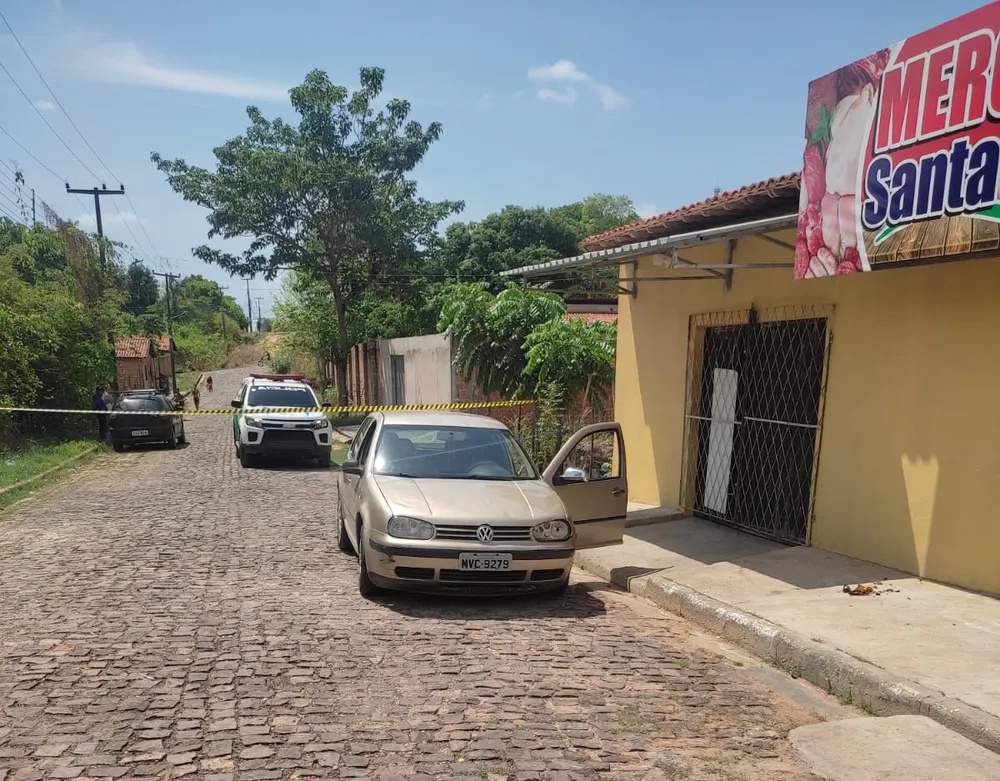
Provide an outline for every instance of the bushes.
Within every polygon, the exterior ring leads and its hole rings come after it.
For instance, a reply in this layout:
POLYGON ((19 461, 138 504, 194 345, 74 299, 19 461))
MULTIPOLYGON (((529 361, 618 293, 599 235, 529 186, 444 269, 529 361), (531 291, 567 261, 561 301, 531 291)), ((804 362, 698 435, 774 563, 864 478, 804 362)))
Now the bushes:
MULTIPOLYGON (((60 223, 56 229, 38 226, 29 229, 0 219, 0 405, 70 408, 88 408, 96 385, 109 383, 115 374, 112 334, 125 301, 124 272, 111 257, 106 268, 99 263, 95 246, 90 239, 71 226, 60 223)), ((59 436, 87 428, 90 421, 74 416, 43 414, 11 414, 0 416, 0 443, 9 445, 40 436, 59 436)))
POLYGON ((178 370, 193 371, 207 371, 222 365, 226 355, 226 346, 220 333, 206 333, 195 324, 178 324, 174 330, 174 337, 177 349, 176 359, 178 370))

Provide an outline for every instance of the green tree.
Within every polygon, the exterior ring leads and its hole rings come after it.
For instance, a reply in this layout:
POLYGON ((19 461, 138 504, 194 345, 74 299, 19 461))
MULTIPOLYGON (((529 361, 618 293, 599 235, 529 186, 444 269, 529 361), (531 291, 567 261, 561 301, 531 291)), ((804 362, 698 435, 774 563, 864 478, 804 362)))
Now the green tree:
POLYGON ((532 391, 532 378, 526 375, 527 359, 525 353, 525 343, 535 328, 563 315, 566 310, 561 298, 553 293, 528 291, 517 285, 510 285, 495 297, 481 283, 470 283, 453 287, 445 301, 438 328, 452 335, 456 349, 456 366, 468 380, 475 382, 485 393, 497 392, 505 396, 532 391))
POLYGON ((159 298, 159 286, 155 277, 149 269, 137 262, 133 262, 127 269, 127 274, 129 297, 127 310, 136 316, 145 314, 149 308, 155 304, 159 298))
MULTIPOLYGON (((236 299, 225 294, 220 285, 199 275, 191 275, 175 281, 171 286, 171 313, 175 322, 194 325, 206 333, 222 333, 222 314, 226 316, 230 325, 235 325, 245 331, 248 327, 247 316, 236 299)), ((166 316, 165 293, 154 309, 158 315, 166 316)))
MULTIPOLYGON (((109 382, 114 375, 114 360, 111 337, 127 300, 126 275, 113 250, 104 264, 99 259, 95 238, 82 233, 73 224, 56 219, 53 227, 39 225, 28 228, 0 219, 0 403, 19 406, 86 407, 96 384, 109 382)), ((49 416, 18 416, 0 415, 0 436, 9 443, 14 434, 25 436, 38 432, 54 433, 77 425, 79 421, 49 416)))
POLYGON ((561 297, 548 292, 530 291, 513 284, 494 297, 481 283, 454 285, 448 292, 438 328, 451 334, 456 348, 456 367, 466 379, 474 382, 486 393, 496 392, 508 397, 517 394, 535 395, 543 388, 556 388, 569 400, 582 395, 591 406, 600 407, 606 402, 614 381, 617 328, 609 324, 565 317, 566 309, 561 297))
MULTIPOLYGON (((570 224, 541 207, 528 209, 520 206, 507 206, 499 212, 490 215, 478 222, 453 224, 447 228, 443 241, 435 255, 434 272, 455 281, 486 282, 501 271, 576 254, 577 239, 570 224)), ((491 283, 492 289, 502 289, 502 283, 491 283)))
POLYGON ((430 202, 418 197, 416 182, 408 177, 443 131, 439 122, 423 126, 409 119, 410 103, 392 98, 381 111, 374 108, 382 92, 385 72, 377 67, 360 70, 360 89, 354 92, 332 83, 326 73, 315 69, 289 95, 299 119, 295 126, 281 119, 267 120, 256 106, 246 109, 251 123, 246 133, 215 148, 216 168, 212 171, 153 153, 151 158, 177 193, 209 210, 210 238, 250 237, 250 246, 240 256, 201 246, 193 254, 234 274, 275 278, 282 267, 301 270, 328 285, 337 322, 337 340, 329 354, 335 365, 341 404, 346 401, 347 356, 350 345, 349 315, 350 305, 372 290, 391 290, 418 267, 440 221, 463 208, 462 202, 430 202))
POLYGON ((578 202, 552 209, 553 216, 566 222, 571 227, 578 242, 590 237, 636 221, 640 219, 631 199, 623 195, 595 194, 578 202))
MULTIPOLYGON (((478 222, 460 222, 450 225, 435 247, 432 261, 426 268, 427 284, 432 287, 434 282, 483 282, 493 293, 502 290, 505 283, 497 277, 500 272, 524 266, 577 255, 579 242, 591 235, 602 232, 639 219, 629 197, 597 194, 578 202, 550 209, 508 206, 478 222)), ((561 287, 596 292, 611 289, 616 274, 613 268, 595 274, 567 273, 551 281, 561 287)))
POLYGON ((581 318, 557 318, 537 326, 529 335, 524 344, 526 359, 525 372, 537 387, 554 384, 561 388, 568 399, 583 397, 588 405, 595 409, 605 406, 614 383, 617 330, 612 324, 601 322, 589 322, 581 318))

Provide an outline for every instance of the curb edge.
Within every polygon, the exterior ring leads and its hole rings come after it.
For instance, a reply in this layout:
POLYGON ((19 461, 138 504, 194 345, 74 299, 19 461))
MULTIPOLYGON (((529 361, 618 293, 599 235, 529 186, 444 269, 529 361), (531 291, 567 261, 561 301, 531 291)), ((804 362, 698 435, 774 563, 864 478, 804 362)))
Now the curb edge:
POLYGON ((620 577, 597 562, 583 550, 576 555, 576 566, 603 580, 646 599, 749 651, 766 662, 876 716, 919 715, 928 717, 991 751, 1000 754, 1000 719, 977 708, 889 672, 873 664, 809 639, 800 634, 710 597, 661 575, 654 574, 636 578, 620 577))
POLYGON ((87 449, 38 474, 7 487, 0 489, 0 496, 2 496, 28 486, 37 481, 57 471, 64 469, 74 462, 94 452, 99 448, 96 444, 87 449))

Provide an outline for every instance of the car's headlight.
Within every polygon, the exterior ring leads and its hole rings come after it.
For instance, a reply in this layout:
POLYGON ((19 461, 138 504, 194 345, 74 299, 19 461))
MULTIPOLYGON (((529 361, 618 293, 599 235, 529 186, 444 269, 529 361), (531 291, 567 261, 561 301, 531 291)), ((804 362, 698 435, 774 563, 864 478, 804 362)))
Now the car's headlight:
POLYGON ((402 516, 395 516, 390 519, 387 527, 388 533, 394 537, 406 539, 428 540, 434 537, 435 531, 433 525, 423 520, 402 516))
POLYGON ((249 415, 245 415, 244 419, 247 426, 257 427, 261 427, 262 423, 261 417, 257 416, 249 415))
POLYGON ((563 541, 569 539, 572 534, 572 530, 568 522, 563 520, 550 520, 538 524, 533 527, 531 533, 533 538, 537 541, 563 541))
POLYGON ((327 428, 330 424, 328 419, 324 417, 323 419, 316 420, 311 423, 311 428, 316 429, 323 429, 327 428))

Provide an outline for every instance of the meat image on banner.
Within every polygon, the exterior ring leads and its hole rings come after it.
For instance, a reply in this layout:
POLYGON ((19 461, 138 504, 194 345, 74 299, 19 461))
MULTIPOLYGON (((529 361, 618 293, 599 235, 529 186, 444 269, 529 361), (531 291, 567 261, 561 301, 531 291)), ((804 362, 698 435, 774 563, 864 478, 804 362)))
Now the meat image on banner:
POLYGON ((796 280, 866 271, 899 263, 941 260, 1000 249, 1000 78, 995 78, 1000 50, 1000 0, 996 1, 815 80, 809 85, 800 201, 794 272, 796 280))

